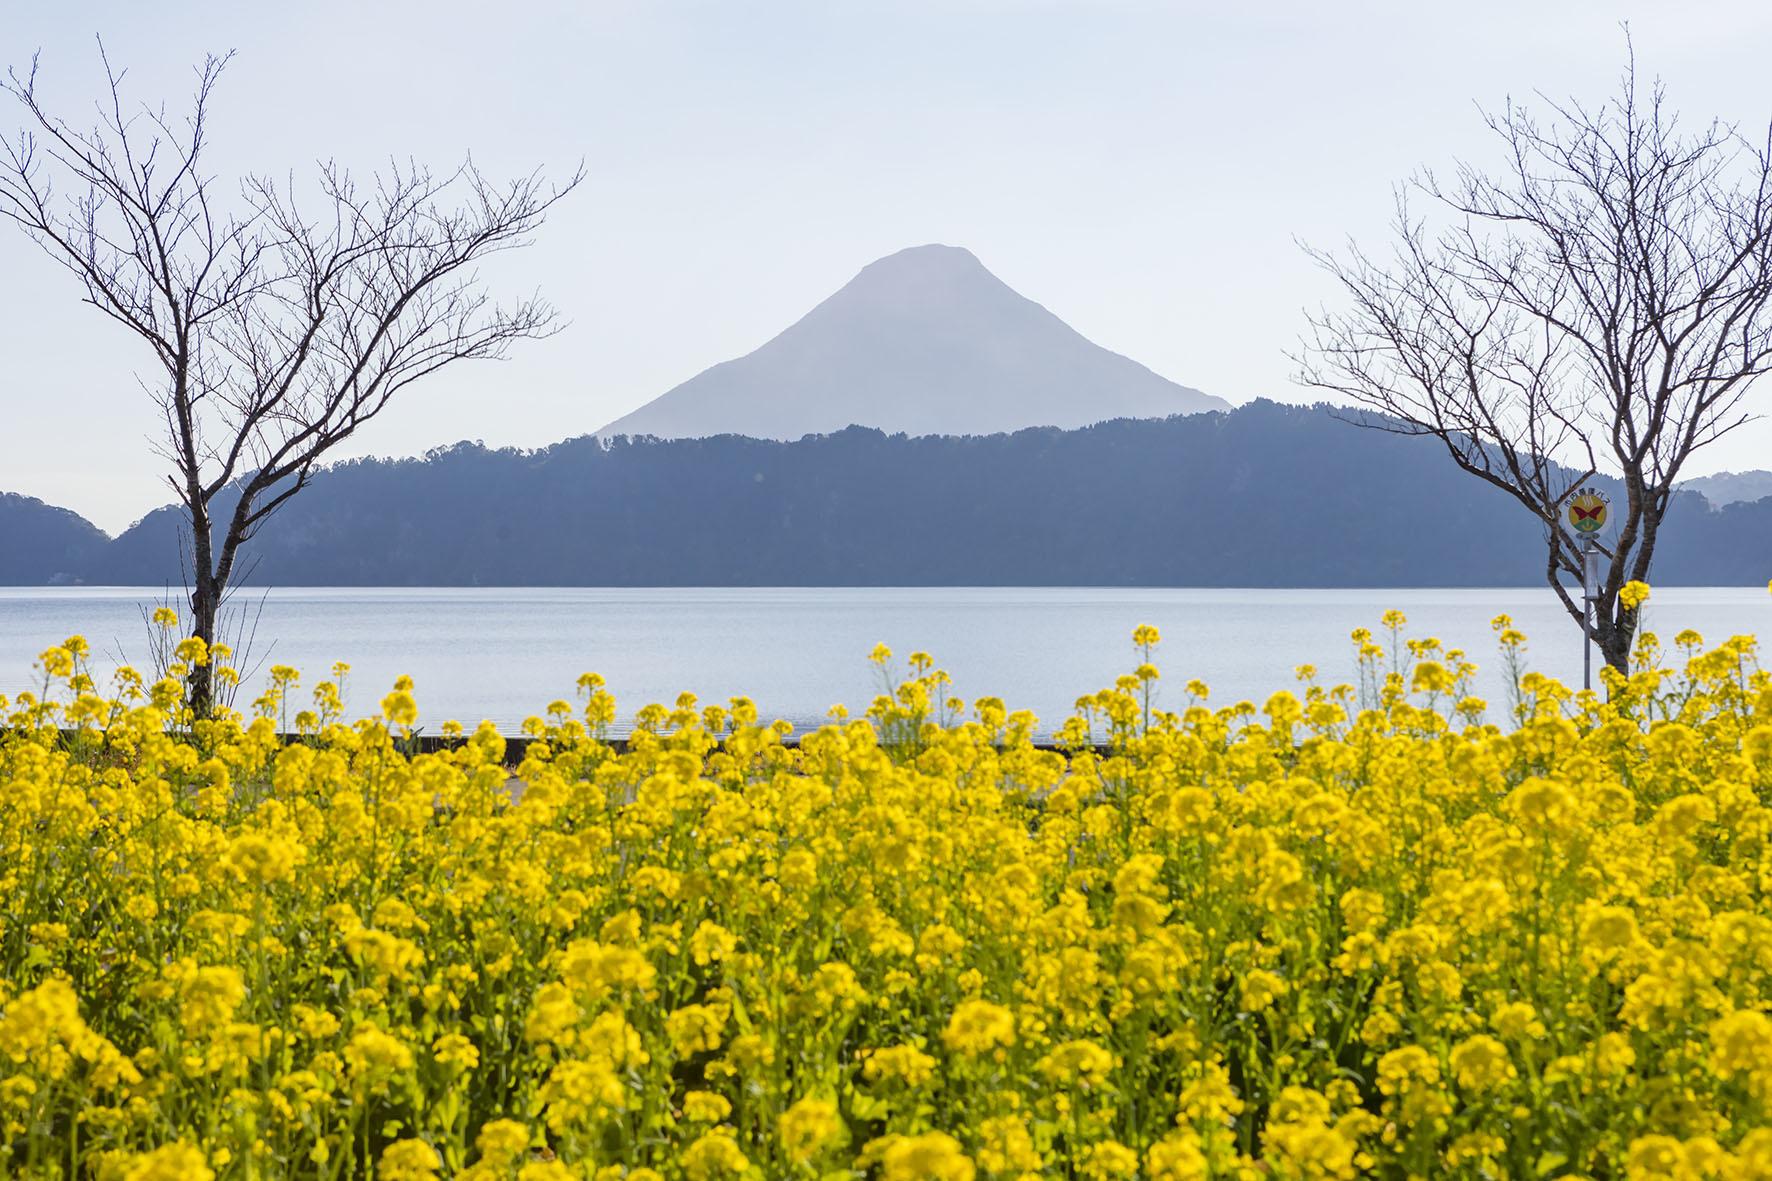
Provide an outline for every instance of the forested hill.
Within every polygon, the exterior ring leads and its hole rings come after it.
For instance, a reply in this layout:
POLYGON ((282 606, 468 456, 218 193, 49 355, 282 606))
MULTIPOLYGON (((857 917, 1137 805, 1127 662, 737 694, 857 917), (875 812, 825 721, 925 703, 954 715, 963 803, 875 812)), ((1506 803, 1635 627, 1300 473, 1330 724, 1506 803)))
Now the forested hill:
MULTIPOLYGON (((330 470, 272 519, 248 560, 254 583, 278 585, 1012 585, 1344 586, 1531 585, 1543 580, 1544 552, 1537 524, 1506 496, 1457 471, 1436 443, 1352 427, 1326 411, 1259 402, 1228 412, 981 437, 903 437, 857 428, 786 444, 732 436, 673 441, 573 439, 531 454, 460 444, 421 459, 353 462, 330 470)), ((1655 580, 1665 584, 1764 585, 1772 573, 1772 498, 1713 510, 1701 496, 1678 495, 1657 558, 1655 580)), ((162 509, 113 542, 82 574, 89 583, 178 584, 178 513, 162 509)))
POLYGON ((37 585, 85 578, 101 564, 110 540, 101 530, 70 510, 51 506, 39 500, 15 494, 0 492, 0 585, 37 585))

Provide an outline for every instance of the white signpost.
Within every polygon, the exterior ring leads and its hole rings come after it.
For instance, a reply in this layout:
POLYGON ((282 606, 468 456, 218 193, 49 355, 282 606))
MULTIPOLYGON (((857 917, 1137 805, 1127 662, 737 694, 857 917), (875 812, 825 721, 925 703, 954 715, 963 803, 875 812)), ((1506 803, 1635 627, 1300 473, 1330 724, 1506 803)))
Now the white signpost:
POLYGON ((1578 488, 1570 499, 1565 514, 1567 522, 1581 542, 1583 559, 1583 689, 1592 689, 1591 655, 1595 604, 1599 594, 1599 572, 1601 552, 1598 546, 1598 540, 1606 525, 1609 513, 1609 497, 1597 487, 1578 488))

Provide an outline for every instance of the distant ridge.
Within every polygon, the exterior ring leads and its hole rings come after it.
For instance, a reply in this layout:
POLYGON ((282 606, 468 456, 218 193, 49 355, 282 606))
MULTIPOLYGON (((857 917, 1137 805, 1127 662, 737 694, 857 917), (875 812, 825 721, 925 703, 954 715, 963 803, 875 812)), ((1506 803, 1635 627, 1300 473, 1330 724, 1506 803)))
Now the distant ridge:
POLYGON ((1046 309, 1005 285, 967 249, 933 244, 905 249, 867 265, 854 279, 768 343, 743 357, 713 366, 597 432, 602 438, 623 434, 683 438, 733 434, 784 441, 858 425, 913 435, 983 435, 1039 426, 1074 428, 1117 418, 1157 418, 1230 408, 1225 401, 1165 379, 1137 362, 1092 343, 1046 309))
POLYGON ((1753 470, 1741 472, 1724 472, 1688 480, 1681 484, 1682 489, 1700 492, 1716 508, 1733 503, 1757 501, 1772 496, 1772 471, 1753 470))

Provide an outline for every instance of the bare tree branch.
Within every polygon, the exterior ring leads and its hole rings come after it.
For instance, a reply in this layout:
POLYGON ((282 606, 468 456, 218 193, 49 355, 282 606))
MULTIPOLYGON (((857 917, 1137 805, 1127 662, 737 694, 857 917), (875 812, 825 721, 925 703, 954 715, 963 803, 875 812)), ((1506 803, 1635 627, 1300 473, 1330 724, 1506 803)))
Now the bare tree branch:
POLYGON ((1772 364, 1772 130, 1752 141, 1719 122, 1685 131, 1669 109, 1660 82, 1641 88, 1632 56, 1615 95, 1598 108, 1538 96, 1551 115, 1544 123, 1513 101, 1485 119, 1504 147, 1505 166, 1494 173, 1461 163, 1446 182, 1425 171, 1398 189, 1392 254, 1378 261, 1351 244, 1338 253, 1305 248, 1341 289, 1340 305, 1312 315, 1297 361, 1301 383, 1342 395, 1364 411, 1357 422, 1438 439, 1459 467, 1515 498, 1545 529, 1548 581, 1577 621, 1585 611, 1566 583, 1582 578, 1580 546, 1562 527, 1562 508, 1575 489, 1602 474, 1621 486, 1617 530, 1599 591, 1593 636, 1614 668, 1625 668, 1637 621, 1617 596, 1626 581, 1646 579, 1678 478, 1692 454, 1750 420, 1744 398, 1772 364), (1433 218, 1416 217, 1410 202, 1425 202, 1433 218))
MULTIPOLYGON (((244 177, 233 209, 224 211, 215 179, 203 171, 210 102, 232 55, 210 56, 198 67, 189 114, 176 121, 162 108, 132 107, 101 43, 108 92, 92 129, 78 129, 46 109, 38 96, 38 62, 0 82, 26 113, 25 128, 0 148, 0 208, 80 283, 86 301, 145 341, 157 364, 145 386, 165 421, 158 449, 191 526, 193 631, 207 640, 243 548, 267 519, 311 481, 326 454, 383 411, 400 391, 456 361, 501 358, 515 341, 547 337, 561 328, 555 309, 533 294, 507 305, 491 301, 476 269, 484 259, 528 245, 555 205, 582 182, 582 169, 552 187, 537 173, 499 184, 468 161, 445 175, 397 161, 362 184, 335 162, 322 163, 304 213, 293 178, 244 177), (234 497, 231 507, 217 514, 224 493, 234 497)), ((206 669, 192 683, 199 709, 211 700, 206 669)))

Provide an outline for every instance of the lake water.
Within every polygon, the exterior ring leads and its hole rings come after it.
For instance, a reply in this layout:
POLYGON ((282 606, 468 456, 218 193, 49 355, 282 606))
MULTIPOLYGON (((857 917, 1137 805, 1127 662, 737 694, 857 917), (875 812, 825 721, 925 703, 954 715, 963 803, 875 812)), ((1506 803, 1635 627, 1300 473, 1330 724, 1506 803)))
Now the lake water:
MULTIPOLYGON (((1530 666, 1578 685, 1581 667, 1578 631, 1548 589, 1252 590, 1047 588, 337 589, 242 591, 238 601, 260 615, 250 661, 295 665, 309 685, 324 678, 335 659, 352 663, 347 700, 354 713, 372 712, 397 675, 415 677, 424 729, 432 733, 443 719, 491 720, 509 733, 556 698, 573 699, 578 674, 594 669, 609 679, 626 724, 640 706, 692 690, 706 703, 748 694, 766 716, 814 727, 834 702, 862 711, 878 688, 877 670, 865 658, 877 641, 891 645, 900 660, 918 648, 932 653, 967 700, 990 694, 1037 713, 1045 730, 1064 720, 1077 696, 1104 686, 1136 664, 1129 633, 1142 622, 1161 628, 1162 699, 1179 706, 1185 680, 1197 677, 1211 685, 1213 704, 1227 704, 1292 686, 1294 666, 1313 662, 1325 684, 1355 677, 1348 633, 1394 606, 1409 615, 1409 633, 1464 646, 1484 668, 1478 690, 1497 706, 1502 702, 1489 619, 1505 611, 1531 636, 1530 666)), ((85 634, 103 669, 124 660, 147 666, 143 608, 161 601, 162 591, 135 588, 0 588, 0 693, 31 687, 35 654, 72 633, 85 634)), ((1772 597, 1762 588, 1666 588, 1656 590, 1646 618, 1665 640, 1689 626, 1715 641, 1743 632, 1772 637, 1772 597)))

